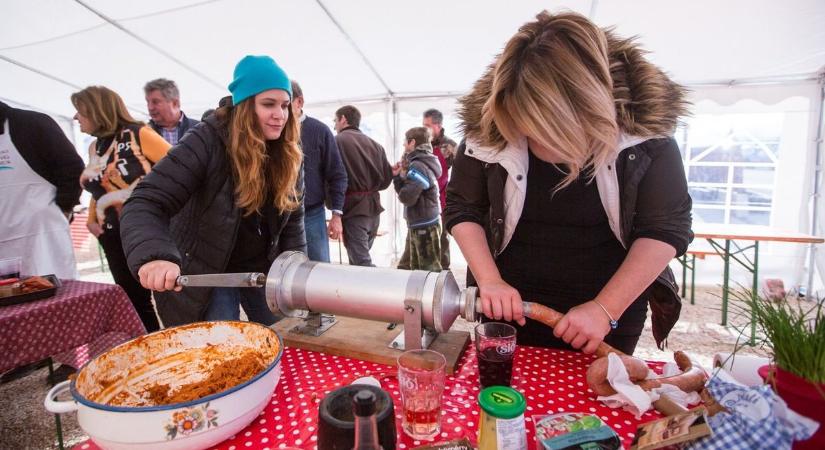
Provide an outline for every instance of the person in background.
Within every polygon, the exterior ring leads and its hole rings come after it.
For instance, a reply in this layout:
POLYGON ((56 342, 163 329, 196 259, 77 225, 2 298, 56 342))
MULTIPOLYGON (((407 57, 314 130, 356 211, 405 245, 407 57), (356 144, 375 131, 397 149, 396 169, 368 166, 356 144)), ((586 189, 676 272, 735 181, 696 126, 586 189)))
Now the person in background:
POLYGON ((150 117, 149 125, 168 142, 174 146, 186 132, 199 122, 186 116, 180 108, 180 95, 178 87, 174 81, 162 78, 158 78, 147 83, 144 87, 145 96, 150 117))
POLYGON ((205 121, 208 116, 215 112, 215 109, 211 109, 211 108, 203 112, 201 117, 201 121, 205 121))
POLYGON ((679 148, 672 136, 679 117, 687 112, 686 91, 644 58, 644 52, 631 41, 603 31, 583 16, 573 13, 552 14, 543 11, 534 20, 522 26, 467 96, 461 98, 459 111, 467 141, 459 146, 447 192, 446 223, 467 261, 486 317, 519 323, 518 342, 526 345, 579 349, 591 354, 602 340, 628 354, 633 353, 644 326, 648 303, 652 309, 653 336, 660 346, 678 319, 681 306, 669 261, 685 252, 691 238, 691 203, 679 148), (554 329, 524 317, 522 299, 552 307, 565 315, 554 329))
POLYGON ((348 104, 338 109, 335 114, 336 142, 341 154, 347 174, 348 183, 342 219, 345 245, 350 265, 374 266, 369 253, 377 233, 380 222, 380 213, 385 210, 381 207, 379 191, 388 188, 393 179, 392 168, 388 161, 383 147, 378 143, 364 134, 359 128, 361 117, 360 110, 348 104))
MULTIPOLYGON (((430 130, 433 137, 432 142, 433 152, 441 166, 441 174, 438 179, 439 195, 441 209, 442 213, 446 207, 446 189, 449 178, 449 170, 452 166, 455 155, 456 143, 445 135, 443 127, 443 115, 439 110, 432 108, 424 111, 422 125, 430 130)), ((442 229, 440 245, 441 257, 441 266, 443 270, 448 270, 450 266, 450 246, 448 234, 443 225, 443 215, 442 217, 442 229)), ((407 270, 411 268, 409 263, 410 249, 405 243, 405 249, 398 263, 398 268, 407 270)))
POLYGON ((404 216, 408 226, 407 243, 411 270, 441 271, 440 233, 441 235, 439 191, 438 180, 441 173, 441 164, 433 154, 430 130, 423 126, 409 129, 405 134, 405 150, 403 161, 393 166, 393 183, 399 199, 404 206, 404 216))
POLYGON ((69 228, 73 207, 78 204, 82 189, 77 182, 84 167, 83 161, 56 122, 46 114, 14 108, 0 101, 0 218, 0 258, 20 257, 22 261, 21 275, 42 275, 53 274, 62 279, 78 278, 69 228))
POLYGON ((166 154, 170 146, 163 138, 146 125, 131 116, 122 99, 117 93, 103 86, 91 86, 71 95, 71 101, 77 111, 75 118, 79 123, 81 131, 95 137, 89 148, 89 163, 80 177, 80 184, 92 194, 87 225, 89 230, 99 241, 102 246, 115 282, 122 287, 130 299, 148 332, 158 331, 160 327, 151 300, 151 292, 140 285, 130 273, 124 253, 120 233, 122 207, 137 185, 166 154))
POLYGON ((303 112, 304 100, 303 91, 298 83, 292 80, 293 111, 301 123, 301 146, 304 157, 304 176, 305 188, 304 197, 305 211, 304 220, 307 244, 307 255, 311 261, 330 262, 329 245, 329 238, 340 240, 343 229, 341 217, 343 213, 345 195, 347 188, 347 175, 334 137, 329 128, 318 120, 308 116, 303 112), (325 202, 329 203, 332 215, 328 226, 326 222, 325 202))
POLYGON ((123 246, 132 272, 146 288, 154 290, 160 316, 166 326, 170 326, 206 320, 239 320, 241 305, 251 321, 270 325, 278 319, 268 308, 263 288, 181 288, 175 285, 178 275, 242 272, 267 272, 277 256, 284 251, 306 251, 303 220, 301 151, 298 144, 300 138, 297 118, 290 113, 292 92, 288 75, 269 56, 245 56, 235 67, 233 80, 228 87, 232 95, 203 123, 189 131, 137 188, 124 207, 122 219, 123 246))

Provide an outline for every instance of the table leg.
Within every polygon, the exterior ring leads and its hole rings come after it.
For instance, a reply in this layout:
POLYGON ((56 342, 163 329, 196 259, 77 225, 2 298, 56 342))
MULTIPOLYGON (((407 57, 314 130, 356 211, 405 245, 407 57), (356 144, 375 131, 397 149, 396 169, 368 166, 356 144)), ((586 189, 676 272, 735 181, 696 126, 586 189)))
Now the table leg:
POLYGON ((695 305, 695 286, 696 268, 695 263, 696 259, 696 255, 692 255, 691 270, 691 305, 695 305))
POLYGON ((679 259, 681 259, 682 269, 682 284, 681 297, 684 299, 686 295, 685 291, 686 287, 687 262, 687 253, 686 253, 679 259))
POLYGON ((723 255, 724 265, 723 279, 722 296, 722 315, 721 326, 727 326, 728 304, 728 296, 730 268, 730 239, 725 239, 725 250, 723 255))
MULTIPOLYGON (((756 301, 758 294, 758 263, 759 241, 754 241, 754 249, 753 272, 752 301, 756 301)), ((756 322, 753 308, 751 308, 750 326, 751 330, 750 345, 755 346, 756 342, 755 338, 756 328, 756 322)))
MULTIPOLYGON (((60 417, 60 414, 54 414, 56 427, 56 432, 58 443, 59 450, 64 450, 64 444, 62 432, 62 425, 60 417)), ((49 379, 51 380, 54 372, 53 361, 51 357, 48 359, 49 379)))

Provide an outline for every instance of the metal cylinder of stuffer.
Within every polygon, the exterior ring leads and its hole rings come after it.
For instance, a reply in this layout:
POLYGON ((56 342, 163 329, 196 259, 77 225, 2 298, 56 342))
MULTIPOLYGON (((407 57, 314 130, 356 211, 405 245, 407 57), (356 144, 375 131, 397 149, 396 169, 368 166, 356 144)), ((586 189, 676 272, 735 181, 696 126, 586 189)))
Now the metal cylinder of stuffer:
POLYGON ((309 261, 304 254, 297 252, 285 252, 278 257, 271 267, 267 277, 266 294, 269 307, 274 313, 292 317, 304 317, 309 312, 327 313, 370 320, 400 323, 404 323, 405 300, 421 300, 422 326, 438 332, 447 332, 458 316, 463 314, 462 293, 459 289, 454 277, 450 271, 436 272, 342 265, 309 261))

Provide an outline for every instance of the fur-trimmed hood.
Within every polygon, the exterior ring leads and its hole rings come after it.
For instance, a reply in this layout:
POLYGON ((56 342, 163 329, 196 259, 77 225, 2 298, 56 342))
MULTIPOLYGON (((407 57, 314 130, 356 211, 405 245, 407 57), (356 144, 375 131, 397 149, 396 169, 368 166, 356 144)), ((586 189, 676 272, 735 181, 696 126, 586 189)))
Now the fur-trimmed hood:
MULTIPOLYGON (((620 132, 627 135, 642 137, 667 136, 672 135, 678 123, 679 118, 688 114, 689 103, 686 98, 687 90, 673 81, 661 70, 645 58, 646 51, 642 50, 632 37, 624 39, 617 36, 611 28, 604 31, 608 41, 608 54, 610 61, 610 70, 614 85, 613 93, 620 132)), ((503 148, 506 141, 495 126, 485 135, 481 127, 482 108, 491 93, 497 56, 468 94, 459 99, 458 114, 461 120, 460 126, 465 136, 484 146, 503 148)))

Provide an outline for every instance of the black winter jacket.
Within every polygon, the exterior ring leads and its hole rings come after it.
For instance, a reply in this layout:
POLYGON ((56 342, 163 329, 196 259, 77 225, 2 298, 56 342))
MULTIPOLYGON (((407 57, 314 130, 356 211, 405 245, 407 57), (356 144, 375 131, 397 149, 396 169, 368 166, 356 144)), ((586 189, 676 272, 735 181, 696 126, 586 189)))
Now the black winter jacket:
MULTIPOLYGON (((227 152, 227 131, 212 114, 188 132, 153 169, 136 188, 124 207, 121 217, 121 236, 130 269, 135 276, 142 265, 153 260, 167 260, 180 265, 182 274, 204 274, 224 272, 235 244, 242 212, 235 203, 234 184, 227 152)), ((180 292, 155 292, 158 312, 166 327, 202 320, 209 302, 211 288, 186 288, 180 292)), ((268 254, 270 263, 281 253, 288 250, 307 251, 303 219, 304 210, 302 203, 298 210, 284 212, 268 218, 272 238, 268 254)), ((299 178, 299 193, 303 188, 303 178, 299 178)))
MULTIPOLYGON (((691 228, 691 199, 687 194, 685 176, 678 147, 674 139, 652 139, 621 151, 615 164, 619 183, 619 196, 622 237, 628 248, 636 238, 645 237, 668 243, 675 248, 678 256, 683 254, 694 237, 691 228)), ((447 192, 447 206, 444 216, 447 231, 459 223, 470 221, 480 224, 486 230, 489 247, 497 255, 501 249, 504 232, 504 189, 508 174, 502 165, 485 163, 467 155, 466 143, 462 142, 459 146, 447 192)), ((666 267, 649 289, 651 302, 653 334, 660 348, 679 317, 681 304, 674 276, 670 268, 666 267)), ((468 274, 468 284, 475 284, 472 274, 468 274)))
POLYGON ((10 131, 12 141, 25 161, 35 172, 57 188, 55 202, 63 212, 70 212, 78 204, 82 189, 78 181, 85 166, 82 159, 55 120, 44 113, 14 108, 0 101, 0 135, 10 131), (5 121, 8 120, 10 130, 5 129, 5 121))

